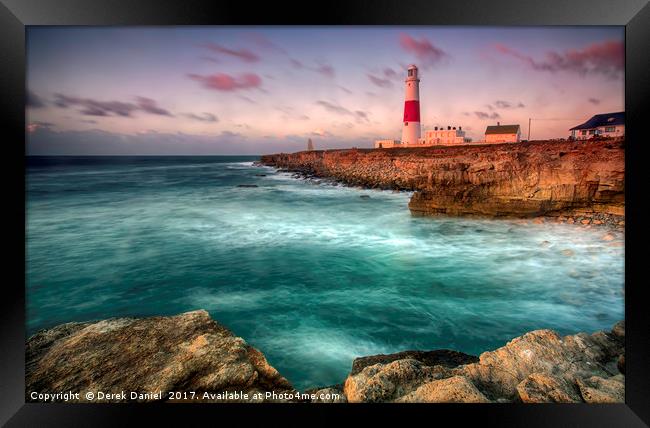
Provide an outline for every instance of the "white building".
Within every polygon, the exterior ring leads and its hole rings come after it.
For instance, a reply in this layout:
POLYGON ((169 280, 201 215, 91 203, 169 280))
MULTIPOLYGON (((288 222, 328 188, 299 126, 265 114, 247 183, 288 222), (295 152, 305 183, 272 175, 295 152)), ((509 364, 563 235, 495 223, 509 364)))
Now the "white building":
POLYGON ((444 145, 453 145, 466 144, 472 142, 471 138, 466 137, 464 132, 460 126, 458 128, 449 126, 445 129, 442 127, 436 127, 432 130, 425 131, 425 138, 420 140, 422 144, 427 146, 444 145))
POLYGON ((399 140, 385 139, 383 140, 376 140, 374 144, 375 149, 376 148, 388 148, 399 147, 401 146, 401 142, 399 140))
POLYGON ((496 126, 487 126, 485 133, 485 143, 517 143, 521 141, 521 134, 520 125, 501 125, 498 121, 496 126))
POLYGON ((621 137, 625 135, 625 112, 617 112, 615 113, 600 114, 595 115, 586 122, 570 129, 571 133, 571 137, 580 140, 584 140, 598 136, 605 137, 621 137))

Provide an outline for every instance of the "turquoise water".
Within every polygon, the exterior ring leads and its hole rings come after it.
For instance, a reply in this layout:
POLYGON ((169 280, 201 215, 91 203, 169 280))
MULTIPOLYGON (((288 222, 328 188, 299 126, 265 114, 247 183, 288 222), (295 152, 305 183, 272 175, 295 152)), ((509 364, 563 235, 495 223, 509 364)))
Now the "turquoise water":
POLYGON ((506 341, 531 329, 552 328, 564 334, 608 328, 623 317, 624 253, 622 232, 615 232, 613 241, 604 239, 605 228, 512 221, 412 217, 406 207, 410 194, 359 189, 296 179, 267 167, 252 167, 253 157, 128 157, 66 158, 29 158, 27 176, 27 325, 29 333, 64 322, 123 316, 170 315, 201 308, 264 353, 271 364, 299 388, 343 382, 354 357, 412 349, 450 348, 474 354, 503 345, 506 341), (238 184, 256 184, 257 188, 240 188, 238 184))

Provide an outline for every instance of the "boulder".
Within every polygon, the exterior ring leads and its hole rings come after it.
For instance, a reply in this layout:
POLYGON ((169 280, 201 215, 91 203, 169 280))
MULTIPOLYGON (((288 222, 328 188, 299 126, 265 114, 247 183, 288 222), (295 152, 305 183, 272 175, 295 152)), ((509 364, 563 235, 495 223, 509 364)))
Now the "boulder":
MULTIPOLYGON (((48 392, 71 391, 80 393, 81 401, 85 401, 85 393, 101 391, 109 393, 118 393, 122 391, 149 392, 163 391, 162 400, 167 398, 167 391, 225 392, 234 391, 249 394, 249 399, 236 398, 232 401, 259 401, 251 398, 256 393, 275 392, 279 394, 294 391, 290 383, 268 364, 263 354, 210 318, 206 311, 199 310, 169 317, 135 318, 119 318, 90 323, 65 324, 36 334, 27 340, 26 359, 26 393, 29 401, 29 391, 48 392)), ((145 397, 144 402, 158 399, 145 397)), ((108 401, 125 401, 118 398, 108 401)))

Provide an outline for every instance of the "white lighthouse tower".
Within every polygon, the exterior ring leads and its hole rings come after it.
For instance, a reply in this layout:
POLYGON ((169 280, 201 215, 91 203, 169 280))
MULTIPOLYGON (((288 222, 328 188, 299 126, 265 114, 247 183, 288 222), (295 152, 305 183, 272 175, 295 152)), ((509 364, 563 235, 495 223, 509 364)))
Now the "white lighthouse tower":
POLYGON ((403 124, 402 143, 406 145, 417 144, 421 134, 420 114, 419 95, 419 85, 418 68, 414 65, 409 65, 407 72, 407 77, 405 81, 405 98, 403 124))

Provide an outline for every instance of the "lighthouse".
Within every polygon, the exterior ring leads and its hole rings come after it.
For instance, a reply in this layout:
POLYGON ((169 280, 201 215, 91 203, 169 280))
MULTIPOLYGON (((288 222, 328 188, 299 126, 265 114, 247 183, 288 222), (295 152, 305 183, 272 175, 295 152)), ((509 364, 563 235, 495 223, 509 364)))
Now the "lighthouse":
POLYGON ((418 68, 414 65, 410 65, 407 70, 407 77, 405 81, 405 93, 404 114, 403 121, 402 144, 407 145, 417 144, 421 134, 419 95, 419 85, 418 68))

